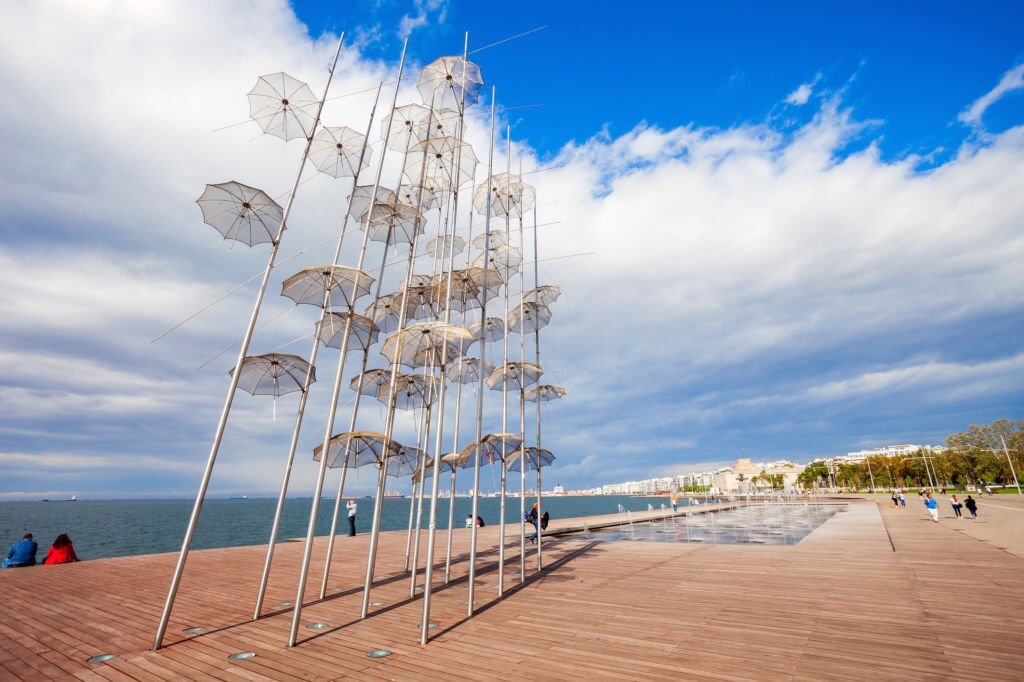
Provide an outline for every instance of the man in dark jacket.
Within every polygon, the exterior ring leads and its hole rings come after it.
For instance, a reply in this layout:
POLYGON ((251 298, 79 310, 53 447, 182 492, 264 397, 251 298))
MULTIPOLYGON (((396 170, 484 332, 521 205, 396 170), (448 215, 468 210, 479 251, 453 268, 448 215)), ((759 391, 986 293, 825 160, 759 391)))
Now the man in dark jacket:
POLYGON ((16 567, 31 566, 36 564, 36 555, 38 546, 31 533, 26 533, 21 541, 17 542, 10 550, 4 562, 4 567, 16 567))

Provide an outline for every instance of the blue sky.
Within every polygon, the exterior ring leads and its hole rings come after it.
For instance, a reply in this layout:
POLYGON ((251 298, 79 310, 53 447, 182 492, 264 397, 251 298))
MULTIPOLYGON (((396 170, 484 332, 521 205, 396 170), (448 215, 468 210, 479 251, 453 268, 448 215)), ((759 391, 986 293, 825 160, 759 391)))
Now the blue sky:
MULTIPOLYGON (((0 41, 0 117, 0 202, 0 350, 7 368, 0 392, 0 498, 190 496, 198 481, 233 359, 230 351, 198 368, 231 342, 243 327, 255 291, 247 288, 156 343, 149 340, 263 267, 267 251, 221 244, 193 204, 205 183, 237 179, 279 195, 289 188, 301 145, 263 136, 248 119, 245 95, 258 75, 285 70, 320 91, 337 29, 350 35, 324 120, 363 131, 373 98, 367 94, 337 98, 392 79, 403 37, 410 37, 410 75, 438 56, 460 52, 464 30, 478 46, 547 24, 548 29, 474 55, 503 106, 543 103, 545 107, 507 111, 517 160, 536 175, 542 258, 541 280, 564 287, 544 338, 546 382, 565 384, 568 398, 545 406, 545 443, 559 458, 549 481, 576 487, 698 470, 744 456, 807 459, 895 442, 935 443, 972 423, 1024 416, 1024 299, 1024 192, 1024 8, 1019 3, 933 4, 689 3, 635 4, 626 19, 618 5, 525 2, 498 14, 493 5, 425 0, 337 3, 229 0, 214 4, 122 1, 101 5, 17 5, 0 41)), ((331 257, 319 243, 335 232, 348 182, 313 176, 302 184, 282 254, 303 253, 275 272, 252 353, 279 348, 306 355, 311 314, 276 296, 282 278, 331 257)), ((212 494, 274 494, 290 433, 294 396, 278 400, 276 422, 268 401, 239 395, 211 487, 212 494)), ((325 350, 299 448, 293 491, 308 495, 314 470, 308 454, 323 429, 326 388, 337 356, 325 350)), ((486 158, 486 106, 471 111, 467 139, 486 158)), ((361 414, 360 428, 380 429, 378 407, 361 414)), ((486 407, 487 431, 499 425, 495 393, 486 407)), ((416 91, 406 82, 398 102, 415 101, 416 91)), ((397 161, 389 159, 384 182, 397 179, 397 161)), ((365 493, 370 480, 359 474, 351 490, 365 493)))
MULTIPOLYGON (((802 83, 814 82, 817 96, 843 90, 845 103, 855 108, 859 119, 880 121, 883 155, 931 154, 941 146, 951 154, 970 131, 955 121, 963 106, 994 85, 994 77, 1024 58, 1019 28, 1024 22, 1024 5, 1018 2, 980 2, 969 8, 958 2, 895 2, 823 3, 795 2, 674 2, 636 3, 634 13, 623 18, 621 4, 597 2, 527 2, 499 12, 489 3, 453 2, 423 10, 430 29, 416 32, 411 48, 416 56, 461 51, 464 31, 470 31, 471 50, 544 25, 548 29, 478 54, 478 59, 507 105, 543 103, 545 109, 524 111, 515 132, 543 153, 556 153, 568 139, 584 140, 605 128, 616 137, 642 121, 664 128, 694 123, 724 128, 751 121, 770 120, 782 126, 803 123, 805 118, 779 104, 802 83)), ((394 28, 404 16, 418 17, 420 11, 406 2, 387 0, 334 3, 299 0, 292 5, 312 34, 349 27, 373 57, 394 59, 402 44, 394 28)), ((987 127, 995 132, 1019 123, 1024 112, 1022 97, 1011 97, 987 112, 987 127)))

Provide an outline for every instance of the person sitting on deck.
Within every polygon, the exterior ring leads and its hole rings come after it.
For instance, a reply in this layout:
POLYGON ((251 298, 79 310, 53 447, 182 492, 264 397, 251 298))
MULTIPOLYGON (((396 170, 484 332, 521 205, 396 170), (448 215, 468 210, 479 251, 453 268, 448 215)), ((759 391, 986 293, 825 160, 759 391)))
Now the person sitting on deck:
POLYGON ((66 533, 61 533, 55 540, 53 544, 49 549, 43 563, 45 565, 51 565, 75 562, 79 561, 71 540, 66 533))
POLYGON ((466 517, 465 524, 465 528, 470 528, 473 526, 473 522, 472 515, 467 515, 466 517))
POLYGON ((486 525, 482 517, 481 516, 477 516, 476 521, 478 527, 485 527, 486 525))
POLYGON ((3 568, 9 568, 31 566, 36 564, 36 554, 38 550, 38 546, 31 533, 26 533, 20 541, 13 545, 3 563, 3 568))

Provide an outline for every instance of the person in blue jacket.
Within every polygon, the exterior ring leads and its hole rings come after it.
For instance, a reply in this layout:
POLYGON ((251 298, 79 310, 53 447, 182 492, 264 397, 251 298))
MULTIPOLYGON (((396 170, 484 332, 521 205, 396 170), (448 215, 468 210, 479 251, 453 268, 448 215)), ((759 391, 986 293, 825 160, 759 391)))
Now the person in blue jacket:
POLYGON ((937 501, 928 493, 925 498, 924 503, 933 522, 938 522, 938 508, 937 501))
POLYGON ((36 555, 38 546, 31 533, 26 533, 21 541, 17 542, 9 551, 6 558, 3 563, 3 567, 16 567, 31 566, 36 564, 36 555))

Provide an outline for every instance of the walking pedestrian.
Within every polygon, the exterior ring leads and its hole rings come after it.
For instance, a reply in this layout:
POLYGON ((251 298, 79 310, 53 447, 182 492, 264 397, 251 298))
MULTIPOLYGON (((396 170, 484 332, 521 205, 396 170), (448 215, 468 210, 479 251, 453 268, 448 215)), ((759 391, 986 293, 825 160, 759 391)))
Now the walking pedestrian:
POLYGON ((356 536, 356 525, 357 505, 354 499, 349 499, 346 506, 348 514, 349 530, 349 536, 356 536))
POLYGON ((936 501, 929 492, 924 499, 924 503, 933 522, 938 522, 938 505, 936 501))
POLYGON ((901 489, 898 496, 900 507, 905 508, 906 506, 906 501, 904 491, 901 489))
POLYGON ((962 505, 958 498, 956 494, 953 494, 951 498, 951 505, 954 511, 956 518, 961 519, 963 518, 961 510, 962 505))
POLYGON ((977 505, 975 500, 969 494, 964 501, 964 505, 971 514, 972 518, 977 518, 977 505))
POLYGON ((895 489, 894 488, 891 492, 891 499, 894 505, 894 507, 899 507, 899 499, 897 493, 895 489))

